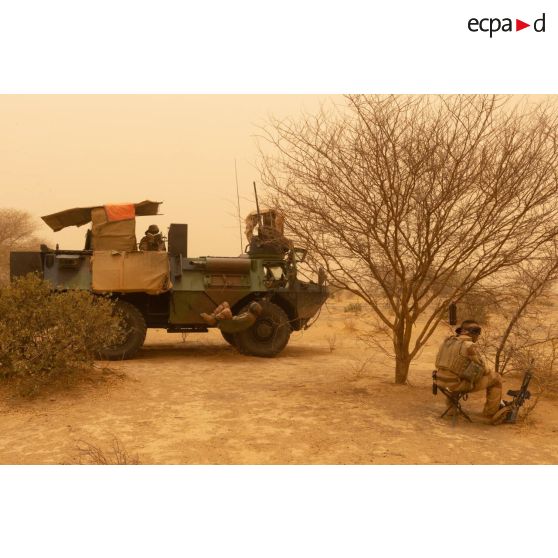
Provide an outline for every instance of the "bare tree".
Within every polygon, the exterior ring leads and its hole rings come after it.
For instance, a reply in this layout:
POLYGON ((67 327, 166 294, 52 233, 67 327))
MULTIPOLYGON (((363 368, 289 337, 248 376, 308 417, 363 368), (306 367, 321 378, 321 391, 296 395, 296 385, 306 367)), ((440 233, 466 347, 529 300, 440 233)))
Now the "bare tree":
POLYGON ((332 283, 358 295, 375 313, 391 333, 395 359, 395 382, 406 383, 411 362, 432 334, 452 301, 457 301, 487 280, 496 281, 527 259, 534 256, 558 236, 557 137, 558 111, 552 106, 511 106, 510 99, 491 96, 355 96, 346 97, 346 107, 297 120, 271 120, 264 133, 269 144, 262 144, 262 178, 272 202, 280 206, 286 214, 286 227, 313 255, 313 264, 325 267, 332 283))
POLYGON ((0 284, 5 284, 9 278, 9 255, 11 251, 21 250, 21 251, 38 249, 40 241, 36 235, 39 225, 32 215, 25 211, 16 209, 6 208, 0 208, 0 284))
POLYGON ((558 252, 555 245, 547 250, 546 255, 523 262, 512 273, 508 284, 493 285, 493 298, 495 302, 480 341, 481 350, 496 372, 505 375, 522 374, 528 370, 532 373, 532 380, 530 388, 532 397, 522 410, 523 419, 533 410, 542 396, 554 396, 558 388, 557 366, 558 360, 558 323, 551 318, 555 300, 554 291, 558 277, 558 252))
POLYGON ((493 308, 485 334, 481 339, 480 344, 486 357, 492 364, 495 371, 500 374, 522 371, 534 364, 543 374, 552 376, 554 372, 554 363, 558 346, 558 324, 549 318, 553 304, 553 290, 558 279, 558 246, 549 246, 544 255, 523 262, 510 274, 509 281, 489 288, 492 292, 493 308), (547 366, 548 362, 552 363, 551 368, 547 366))

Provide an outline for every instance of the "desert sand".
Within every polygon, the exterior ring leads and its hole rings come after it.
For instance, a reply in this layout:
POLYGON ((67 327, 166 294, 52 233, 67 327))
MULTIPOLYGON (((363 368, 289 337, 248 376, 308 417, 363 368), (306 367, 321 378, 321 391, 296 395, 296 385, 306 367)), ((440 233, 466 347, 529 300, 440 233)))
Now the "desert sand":
MULTIPOLYGON (((85 442, 109 454, 116 438, 129 456, 137 456, 141 464, 550 464, 558 462, 558 407, 555 400, 543 397, 522 424, 491 426, 481 415, 484 393, 475 393, 464 405, 474 422, 459 420, 454 428, 449 419, 439 417, 445 407, 442 394, 432 395, 431 376, 435 351, 449 328, 442 326, 410 368, 409 385, 394 385, 390 357, 356 339, 354 328, 362 325, 364 318, 344 311, 348 300, 328 301, 315 325, 306 331, 294 333, 287 348, 277 358, 265 359, 243 356, 225 342, 218 331, 201 334, 169 334, 162 330, 149 330, 145 346, 134 360, 99 365, 110 365, 110 371, 101 370, 66 391, 48 392, 30 401, 14 398, 3 391, 0 403, 0 464, 67 464, 88 462, 79 450, 85 442)), ((504 377, 504 390, 519 387, 520 377, 504 377)))

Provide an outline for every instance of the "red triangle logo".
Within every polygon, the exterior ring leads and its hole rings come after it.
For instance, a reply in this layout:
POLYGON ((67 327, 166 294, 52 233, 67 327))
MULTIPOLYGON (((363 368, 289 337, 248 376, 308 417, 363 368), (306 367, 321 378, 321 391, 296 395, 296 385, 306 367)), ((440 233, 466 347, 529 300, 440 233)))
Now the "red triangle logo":
POLYGON ((531 26, 530 25, 530 24, 523 22, 522 20, 516 19, 516 31, 519 31, 524 29, 531 26))

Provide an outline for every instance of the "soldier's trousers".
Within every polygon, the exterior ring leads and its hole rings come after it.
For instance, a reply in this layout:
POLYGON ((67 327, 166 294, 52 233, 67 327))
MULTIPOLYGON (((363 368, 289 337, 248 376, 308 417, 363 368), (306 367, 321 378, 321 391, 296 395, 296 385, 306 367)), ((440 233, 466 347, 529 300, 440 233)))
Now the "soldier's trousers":
POLYGON ((448 370, 437 370, 436 381, 439 386, 447 388, 455 392, 474 392, 486 389, 486 400, 483 412, 484 416, 493 416, 499 409, 500 402, 502 398, 502 385, 501 376, 494 372, 490 372, 484 375, 472 388, 469 382, 461 379, 455 374, 448 370))

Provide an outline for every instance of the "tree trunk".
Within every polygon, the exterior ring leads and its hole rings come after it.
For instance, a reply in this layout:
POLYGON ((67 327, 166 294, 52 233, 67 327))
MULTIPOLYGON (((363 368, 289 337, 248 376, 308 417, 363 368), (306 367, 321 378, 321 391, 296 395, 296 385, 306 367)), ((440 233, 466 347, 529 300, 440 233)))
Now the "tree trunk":
POLYGON ((411 359, 409 350, 411 337, 412 326, 406 318, 409 315, 404 307, 403 317, 398 320, 393 330, 393 343, 396 363, 395 370, 395 384, 405 384, 407 381, 411 359))
POLYGON ((394 340, 393 340, 396 364, 395 369, 395 384, 406 384, 411 360, 409 348, 409 339, 402 327, 401 327, 399 331, 394 332, 394 340))
POLYGON ((400 357, 396 355, 395 380, 395 384, 406 384, 410 365, 410 358, 405 356, 400 357))

